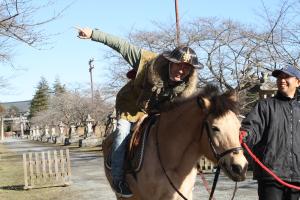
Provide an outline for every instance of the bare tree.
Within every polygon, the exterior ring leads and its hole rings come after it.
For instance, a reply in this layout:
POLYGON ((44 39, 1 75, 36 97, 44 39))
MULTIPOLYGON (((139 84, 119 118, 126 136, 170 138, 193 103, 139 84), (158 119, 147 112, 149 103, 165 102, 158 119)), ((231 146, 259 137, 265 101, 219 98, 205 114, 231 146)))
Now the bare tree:
MULTIPOLYGON (((298 63, 300 56, 300 28, 299 1, 287 1, 282 2, 275 10, 271 10, 266 7, 262 0, 262 7, 259 15, 261 20, 260 24, 244 24, 240 22, 230 20, 215 18, 200 18, 190 21, 182 23, 181 30, 181 43, 190 46, 195 49, 201 62, 205 65, 205 68, 198 73, 202 84, 212 83, 216 84, 223 90, 236 89, 241 96, 242 108, 245 108, 257 99, 257 95, 248 95, 250 89, 261 82, 262 77, 261 74, 269 74, 273 69, 281 67, 288 62, 293 63, 298 63)), ((163 51, 173 49, 176 45, 176 32, 174 23, 165 24, 159 23, 155 23, 157 30, 153 31, 132 30, 128 35, 128 40, 140 47, 159 53, 163 51)), ((107 57, 113 62, 111 70, 112 74, 112 78, 109 86, 119 86, 124 85, 126 72, 130 68, 121 57, 112 51, 108 51, 107 57)))
POLYGON ((33 47, 36 47, 46 40, 48 35, 42 28, 43 25, 54 20, 58 18, 62 13, 69 5, 64 8, 56 14, 54 14, 46 19, 35 20, 38 18, 38 13, 43 9, 51 8, 49 7, 55 2, 50 0, 40 3, 29 0, 4 0, 0 2, 0 45, 1 49, 0 54, 0 61, 9 61, 10 59, 12 49, 15 42, 21 42, 33 47))
POLYGON ((101 93, 99 91, 95 91, 95 97, 92 105, 91 102, 90 95, 85 92, 75 92, 65 92, 61 94, 51 97, 49 108, 45 111, 40 112, 36 114, 36 116, 31 119, 31 124, 38 124, 39 126, 43 126, 52 124, 56 125, 62 122, 67 125, 73 124, 77 126, 81 126, 85 124, 88 114, 94 119, 96 124, 103 123, 106 118, 107 114, 112 110, 113 106, 105 101, 102 97, 101 93))
MULTIPOLYGON (((39 12, 43 10, 50 10, 53 5, 55 4, 53 0, 40 1, 24 0, 2 0, 0 3, 0 62, 9 64, 13 67, 12 56, 16 44, 25 44, 35 48, 41 48, 49 38, 50 35, 44 31, 42 26, 58 18, 71 4, 67 5, 58 12, 51 15, 42 20, 39 16, 39 12)), ((0 76, 0 88, 4 88, 8 86, 4 76, 0 76)))

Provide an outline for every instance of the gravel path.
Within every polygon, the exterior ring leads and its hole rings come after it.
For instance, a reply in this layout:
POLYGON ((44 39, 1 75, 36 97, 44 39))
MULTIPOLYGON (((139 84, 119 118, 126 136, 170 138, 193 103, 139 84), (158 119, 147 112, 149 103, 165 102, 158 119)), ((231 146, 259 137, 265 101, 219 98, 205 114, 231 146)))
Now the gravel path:
MULTIPOLYGON (((82 151, 81 149, 72 147, 74 148, 70 148, 71 165, 72 173, 72 185, 63 189, 69 191, 66 193, 70 195, 61 197, 62 200, 69 200, 73 199, 86 200, 97 200, 95 199, 111 200, 115 199, 110 187, 105 177, 103 166, 103 158, 100 151, 82 151)), ((59 150, 64 149, 69 147, 33 141, 17 139, 7 139, 2 143, 7 148, 15 152, 20 155, 20 159, 22 159, 21 154, 25 152, 33 151, 59 150)), ((257 189, 257 185, 255 181, 251 180, 251 172, 245 182, 238 183, 238 189, 234 199, 241 200, 253 200, 258 199, 256 191, 257 189)), ((230 180, 222 174, 221 175, 216 189, 215 196, 215 200, 231 200, 235 183, 230 180)), ((194 191, 194 199, 208 199, 208 194, 199 176, 198 176, 194 191)), ((205 174, 205 177, 211 186, 213 178, 213 174, 205 174)))

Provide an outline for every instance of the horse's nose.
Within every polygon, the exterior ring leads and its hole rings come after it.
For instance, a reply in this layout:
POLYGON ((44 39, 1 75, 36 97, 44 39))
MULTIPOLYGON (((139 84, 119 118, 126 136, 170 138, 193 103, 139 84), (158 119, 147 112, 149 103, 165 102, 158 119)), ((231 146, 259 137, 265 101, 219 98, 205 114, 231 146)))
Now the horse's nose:
POLYGON ((233 164, 231 166, 232 171, 236 174, 242 174, 243 170, 242 166, 241 165, 233 164))

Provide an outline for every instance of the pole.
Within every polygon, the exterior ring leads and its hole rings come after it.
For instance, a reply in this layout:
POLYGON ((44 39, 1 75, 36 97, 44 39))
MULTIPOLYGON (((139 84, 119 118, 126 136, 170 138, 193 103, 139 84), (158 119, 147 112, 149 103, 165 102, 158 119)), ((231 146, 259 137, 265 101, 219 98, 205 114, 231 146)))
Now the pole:
POLYGON ((22 115, 20 115, 20 124, 21 134, 21 138, 24 138, 24 120, 22 115))
POLYGON ((90 74, 91 88, 91 94, 92 104, 93 102, 94 97, 93 86, 93 80, 92 71, 94 68, 93 62, 94 60, 92 57, 89 61, 89 70, 90 74))
POLYGON ((177 46, 181 45, 180 44, 180 32, 179 21, 178 6, 178 0, 175 0, 175 7, 176 21, 176 38, 177 46))
POLYGON ((0 139, 3 140, 4 140, 4 127, 3 116, 1 116, 0 120, 1 118, 1 138, 0 139))

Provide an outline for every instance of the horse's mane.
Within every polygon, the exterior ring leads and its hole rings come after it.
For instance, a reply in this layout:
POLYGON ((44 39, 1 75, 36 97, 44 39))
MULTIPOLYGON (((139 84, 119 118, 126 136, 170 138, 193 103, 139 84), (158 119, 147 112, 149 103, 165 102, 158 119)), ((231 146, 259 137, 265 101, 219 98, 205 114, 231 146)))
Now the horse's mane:
POLYGON ((165 111, 168 110, 172 110, 190 101, 195 101, 197 97, 198 98, 205 98, 209 100, 211 104, 210 108, 207 112, 217 118, 220 117, 224 116, 228 111, 231 111, 237 114, 239 113, 239 105, 237 101, 233 98, 234 94, 234 90, 230 90, 222 94, 219 90, 218 87, 210 84, 199 90, 199 92, 195 93, 195 94, 188 98, 177 98, 169 107, 168 105, 168 109, 164 109, 165 111))
POLYGON ((206 98, 210 101, 211 105, 209 112, 211 114, 215 116, 216 118, 221 117, 227 113, 229 111, 231 111, 237 114, 239 113, 239 103, 236 101, 235 92, 234 90, 229 90, 225 93, 221 93, 217 87, 213 85, 208 85, 202 89, 204 91, 200 91, 198 95, 200 97, 206 98))

